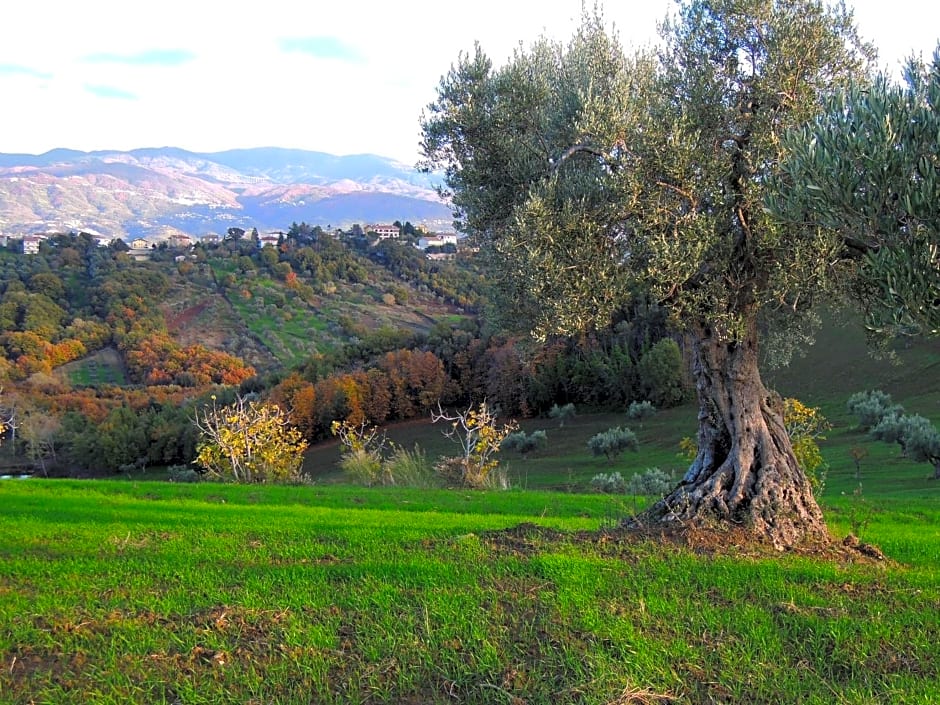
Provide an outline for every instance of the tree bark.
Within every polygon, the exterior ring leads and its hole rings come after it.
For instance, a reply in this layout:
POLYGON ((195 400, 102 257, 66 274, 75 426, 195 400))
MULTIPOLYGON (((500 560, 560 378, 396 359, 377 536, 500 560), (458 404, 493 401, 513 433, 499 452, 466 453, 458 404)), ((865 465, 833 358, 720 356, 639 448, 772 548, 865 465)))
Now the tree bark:
POLYGON ((752 321, 743 339, 736 341, 721 340, 708 326, 700 325, 693 332, 693 373, 700 405, 697 457, 676 489, 647 512, 646 520, 663 525, 706 527, 739 527, 758 540, 771 542, 778 550, 810 542, 829 542, 829 534, 807 478, 797 463, 783 420, 783 406, 780 397, 763 386, 758 369, 758 338, 756 323, 752 321))

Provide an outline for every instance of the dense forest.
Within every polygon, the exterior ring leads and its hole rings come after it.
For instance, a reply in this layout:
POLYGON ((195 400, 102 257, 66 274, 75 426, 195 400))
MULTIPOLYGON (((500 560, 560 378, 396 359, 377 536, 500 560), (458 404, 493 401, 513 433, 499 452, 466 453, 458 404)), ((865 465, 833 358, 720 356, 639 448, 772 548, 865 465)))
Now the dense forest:
POLYGON ((194 414, 213 395, 224 402, 241 393, 277 402, 311 443, 327 438, 332 421, 379 424, 429 415, 431 408, 486 400, 508 418, 545 414, 555 404, 573 403, 599 408, 625 408, 632 400, 647 399, 660 406, 678 403, 685 394, 681 348, 669 335, 663 311, 638 298, 608 328, 571 337, 552 337, 539 341, 514 332, 488 314, 490 293, 473 248, 466 246, 446 260, 431 260, 413 245, 418 233, 406 223, 402 239, 377 242, 359 228, 338 235, 295 222, 274 247, 259 248, 251 233, 233 228, 221 243, 185 249, 156 246, 146 261, 137 261, 120 242, 101 248, 89 234, 58 234, 44 241, 37 255, 0 250, 0 372, 3 416, 7 423, 4 463, 51 474, 98 473, 191 463, 195 455, 194 414))

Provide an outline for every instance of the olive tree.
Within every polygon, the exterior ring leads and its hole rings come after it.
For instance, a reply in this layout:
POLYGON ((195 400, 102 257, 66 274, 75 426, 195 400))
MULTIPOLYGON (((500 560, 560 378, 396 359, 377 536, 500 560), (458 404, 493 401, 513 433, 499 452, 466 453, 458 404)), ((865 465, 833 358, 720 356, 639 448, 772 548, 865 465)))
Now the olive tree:
POLYGON ((854 287, 865 306, 869 330, 884 337, 899 334, 940 335, 940 125, 940 48, 929 65, 915 59, 908 62, 902 84, 881 76, 871 84, 854 85, 833 97, 820 117, 784 137, 788 154, 767 204, 776 214, 804 227, 820 227, 836 233, 857 258, 854 287))
POLYGON ((626 54, 599 16, 588 14, 568 44, 541 39, 497 69, 480 48, 462 56, 444 77, 422 121, 424 168, 444 170, 444 193, 452 197, 458 227, 475 238, 490 258, 499 290, 517 318, 526 317, 537 334, 566 333, 609 323, 613 312, 629 303, 631 292, 644 291, 668 309, 674 326, 688 334, 700 410, 697 456, 676 489, 650 509, 644 522, 741 526, 779 547, 829 537, 810 485, 795 459, 782 419, 782 401, 763 386, 758 368, 761 320, 774 315, 778 325, 793 323, 818 295, 826 296, 842 282, 831 263, 842 261, 844 243, 834 234, 783 225, 763 203, 783 153, 782 135, 820 114, 824 100, 867 71, 874 51, 858 39, 850 12, 812 0, 688 0, 662 26, 663 41, 658 51, 626 54))

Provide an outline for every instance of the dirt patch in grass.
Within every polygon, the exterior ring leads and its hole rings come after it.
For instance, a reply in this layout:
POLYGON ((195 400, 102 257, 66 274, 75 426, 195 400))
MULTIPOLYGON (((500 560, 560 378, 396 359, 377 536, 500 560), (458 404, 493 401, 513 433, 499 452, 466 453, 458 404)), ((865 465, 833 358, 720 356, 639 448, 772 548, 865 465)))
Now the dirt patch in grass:
POLYGON ((768 542, 758 540, 742 529, 734 528, 726 530, 684 526, 668 527, 637 527, 621 526, 594 531, 566 532, 530 523, 524 523, 507 529, 487 532, 481 536, 492 549, 520 556, 532 555, 548 545, 562 543, 589 545, 601 555, 615 556, 626 559, 636 554, 637 545, 653 542, 669 547, 690 551, 698 555, 761 558, 779 557, 783 555, 800 556, 843 564, 860 564, 885 566, 894 564, 876 546, 860 541, 850 534, 841 542, 834 539, 828 543, 817 542, 809 543, 781 552, 768 542))
POLYGON ((165 315, 168 331, 172 334, 176 333, 182 328, 187 327, 193 323, 195 319, 209 307, 210 303, 208 300, 203 300, 197 304, 184 309, 176 314, 167 311, 165 315))

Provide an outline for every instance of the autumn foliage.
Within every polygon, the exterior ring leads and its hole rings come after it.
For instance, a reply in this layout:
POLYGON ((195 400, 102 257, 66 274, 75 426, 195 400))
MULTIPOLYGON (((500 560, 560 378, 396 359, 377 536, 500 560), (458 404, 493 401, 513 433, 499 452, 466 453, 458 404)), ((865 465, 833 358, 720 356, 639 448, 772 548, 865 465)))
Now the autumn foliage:
POLYGON ((155 333, 141 341, 135 348, 127 351, 124 358, 131 378, 150 386, 174 384, 187 387, 195 387, 217 384, 234 386, 255 375, 254 369, 230 354, 211 350, 201 345, 181 346, 164 334, 155 333))
POLYGON ((239 396, 234 403, 226 406, 219 406, 213 395, 212 403, 196 413, 195 422, 201 434, 195 463, 211 476, 230 481, 252 483, 298 480, 303 457, 307 444, 298 431, 290 425, 289 416, 275 405, 262 403, 239 396))

